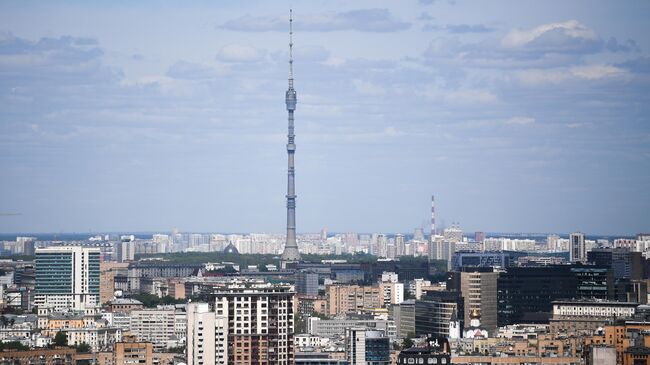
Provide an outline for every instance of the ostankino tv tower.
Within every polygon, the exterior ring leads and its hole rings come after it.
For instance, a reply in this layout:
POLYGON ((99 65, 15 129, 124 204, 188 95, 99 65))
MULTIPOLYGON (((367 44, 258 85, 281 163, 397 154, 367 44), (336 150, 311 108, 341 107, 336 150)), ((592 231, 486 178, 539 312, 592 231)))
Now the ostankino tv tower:
POLYGON ((295 210, 296 206, 294 157, 296 148, 294 130, 294 113, 297 101, 296 92, 294 89, 292 47, 293 49, 292 34, 292 12, 290 9, 289 30, 290 39, 289 46, 289 68, 288 89, 286 92, 285 100, 288 113, 288 141, 287 145, 288 161, 288 183, 286 199, 287 199, 287 230, 285 247, 281 257, 282 261, 282 266, 285 267, 287 263, 298 262, 300 259, 300 255, 296 240, 296 229, 295 210))

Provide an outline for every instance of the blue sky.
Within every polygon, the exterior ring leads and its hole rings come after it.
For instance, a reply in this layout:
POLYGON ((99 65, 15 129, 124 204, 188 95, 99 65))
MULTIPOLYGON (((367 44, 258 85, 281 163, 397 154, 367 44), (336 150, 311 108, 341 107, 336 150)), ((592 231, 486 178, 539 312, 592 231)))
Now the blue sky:
MULTIPOLYGON (((650 22, 650 3, 639 1, 404 1, 292 1, 295 18, 295 76, 299 102, 296 113, 297 155, 297 230, 409 232, 426 224, 431 193, 436 193, 439 222, 458 222, 467 230, 523 232, 567 232, 579 230, 595 234, 632 234, 650 230, 650 22)), ((283 99, 287 84, 287 23, 289 3, 280 1, 158 2, 59 2, 3 1, 0 8, 0 212, 19 216, 0 216, 1 232, 116 231, 200 231, 283 232, 285 223, 286 163, 286 112, 283 99)))

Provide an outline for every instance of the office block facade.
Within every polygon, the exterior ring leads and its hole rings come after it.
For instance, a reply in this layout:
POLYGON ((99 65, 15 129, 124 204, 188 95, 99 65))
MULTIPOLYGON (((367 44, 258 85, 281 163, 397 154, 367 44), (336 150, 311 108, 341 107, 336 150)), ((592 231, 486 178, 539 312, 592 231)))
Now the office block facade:
POLYGON ((415 335, 420 336, 425 335, 431 337, 449 337, 450 331, 450 322, 463 317, 463 301, 460 292, 452 291, 442 291, 440 292, 429 292, 419 300, 415 300, 415 335))
POLYGON ((494 272, 468 271, 460 272, 461 280, 461 292, 464 302, 464 322, 467 328, 470 323, 470 313, 474 310, 479 310, 481 317, 481 325, 486 329, 493 334, 497 327, 497 285, 498 273, 494 272))
POLYGON ((345 329, 345 347, 346 359, 349 365, 386 365, 390 363, 390 346, 389 339, 383 331, 371 330, 364 328, 356 328, 354 327, 345 329))
POLYGON ((299 295, 314 296, 318 296, 318 273, 314 272, 306 271, 300 271, 295 273, 295 281, 296 293, 299 295))
POLYGON ((61 246, 36 249, 35 257, 35 305, 53 307, 58 310, 73 309, 81 309, 99 304, 100 285, 100 250, 96 248, 89 248, 78 246, 61 246))
POLYGON ((588 298, 609 299, 614 296, 613 277, 612 270, 606 267, 587 265, 558 265, 556 266, 532 267, 513 267, 500 274, 497 280, 497 312, 498 326, 502 326, 519 323, 548 323, 552 309, 553 300, 588 298))

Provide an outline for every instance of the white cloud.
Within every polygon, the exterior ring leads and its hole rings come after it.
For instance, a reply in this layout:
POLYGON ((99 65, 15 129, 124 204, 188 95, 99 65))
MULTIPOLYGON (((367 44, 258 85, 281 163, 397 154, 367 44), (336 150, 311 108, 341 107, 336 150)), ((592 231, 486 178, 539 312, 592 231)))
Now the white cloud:
POLYGON ((374 83, 358 79, 354 79, 352 82, 357 92, 361 94, 375 96, 380 96, 385 94, 386 92, 385 88, 381 86, 374 83))
POLYGON ((507 47, 520 47, 525 45, 540 37, 547 32, 554 30, 561 30, 566 34, 574 38, 588 38, 595 39, 598 37, 594 32, 578 22, 574 20, 570 20, 562 23, 553 23, 541 25, 530 30, 513 30, 504 37, 502 41, 502 44, 507 47))
POLYGON ((590 65, 586 66, 573 67, 570 72, 575 76, 585 79, 591 80, 607 78, 612 78, 617 77, 626 76, 628 72, 624 69, 609 65, 590 65))
POLYGON ((178 79, 187 79, 189 80, 206 79, 214 78, 218 76, 217 72, 212 67, 205 65, 193 63, 185 61, 178 61, 170 67, 167 73, 167 76, 178 79))
POLYGON ((621 79, 625 79, 630 75, 627 70, 615 66, 607 65, 586 65, 580 66, 550 69, 530 69, 516 72, 515 77, 524 84, 533 85, 552 84, 556 84, 571 80, 588 80, 590 81, 608 79, 612 80, 621 79))
POLYGON ((487 90, 465 89, 455 91, 445 94, 445 100, 451 103, 458 104, 474 104, 478 103, 482 104, 498 102, 497 96, 491 92, 487 90))
POLYGON ((306 46, 294 47, 294 57, 297 61, 304 62, 320 62, 328 60, 330 56, 330 52, 325 48, 319 45, 304 45, 306 46))
POLYGON ((265 52, 250 46, 235 44, 231 44, 225 46, 220 49, 217 55, 217 59, 224 62, 256 62, 261 60, 264 56, 265 52))
POLYGON ((528 30, 524 30, 516 29, 509 32, 501 41, 502 46, 509 49, 526 49, 532 51, 568 53, 592 53, 601 50, 603 46, 603 40, 592 30, 575 20, 570 20, 565 22, 545 24, 528 30))
POLYGON ((529 117, 515 116, 506 121, 506 124, 511 125, 527 125, 532 124, 536 122, 535 118, 529 117))

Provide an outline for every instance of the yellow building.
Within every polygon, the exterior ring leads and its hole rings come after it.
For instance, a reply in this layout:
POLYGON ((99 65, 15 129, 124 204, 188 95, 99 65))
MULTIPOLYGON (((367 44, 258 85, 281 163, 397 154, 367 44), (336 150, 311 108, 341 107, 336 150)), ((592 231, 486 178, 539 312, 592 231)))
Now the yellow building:
POLYGON ((605 326, 602 334, 598 334, 585 340, 585 348, 596 346, 605 346, 614 348, 616 352, 616 356, 620 364, 625 365, 642 363, 650 365, 648 358, 650 354, 650 323, 627 322, 623 324, 609 326, 605 326))
POLYGON ((334 284, 327 286, 326 291, 327 313, 330 315, 353 313, 364 310, 369 310, 382 307, 383 301, 383 294, 378 286, 370 286, 348 285, 334 284))

